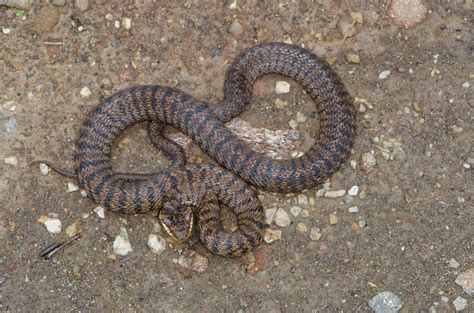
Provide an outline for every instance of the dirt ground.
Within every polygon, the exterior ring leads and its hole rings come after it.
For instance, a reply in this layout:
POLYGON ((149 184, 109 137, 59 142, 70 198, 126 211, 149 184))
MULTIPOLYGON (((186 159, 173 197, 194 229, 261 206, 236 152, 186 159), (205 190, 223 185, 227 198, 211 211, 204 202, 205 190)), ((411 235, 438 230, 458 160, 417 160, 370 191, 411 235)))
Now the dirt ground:
MULTIPOLYGON (((457 275, 473 268, 473 105, 473 9, 471 1, 424 1, 428 8, 427 19, 412 29, 399 28, 386 17, 386 2, 364 0, 344 1, 178 1, 172 6, 166 1, 94 1, 82 10, 71 1, 63 6, 53 6, 42 0, 23 11, 0 6, 0 73, 1 146, 0 153, 0 310, 5 311, 60 311, 336 312, 371 312, 369 301, 380 292, 391 291, 404 302, 401 312, 454 312, 453 301, 460 296, 468 301, 466 311, 474 311, 473 300, 455 282, 457 275), (261 244, 253 255, 257 264, 252 268, 252 257, 228 259, 210 254, 197 240, 183 246, 169 247, 159 255, 152 253, 147 245, 148 234, 157 233, 155 214, 124 216, 107 212, 103 220, 94 213, 95 203, 76 192, 67 193, 67 179, 53 173, 43 177, 37 167, 29 167, 29 161, 46 158, 71 170, 79 126, 101 98, 130 85, 145 84, 172 85, 202 100, 219 101, 226 69, 239 52, 260 42, 287 41, 302 45, 331 62, 355 100, 358 112, 358 134, 351 158, 330 180, 325 189, 346 191, 357 184, 358 195, 333 198, 315 196, 321 185, 300 195, 261 194, 264 209, 281 208, 291 216, 289 227, 268 226, 283 232, 280 240, 261 244), (50 243, 67 238, 64 229, 78 219, 82 222, 83 237, 46 261, 37 254, 50 243), (112 245, 121 227, 126 227, 133 250, 126 256, 115 256, 112 245), (61 234, 50 234, 38 218, 55 214, 63 225, 61 234), (195 252, 209 260, 209 268, 201 274, 186 267, 195 252), (300 206, 309 216, 290 214, 292 206, 300 206), (309 238, 311 228, 318 229, 322 238, 309 238), (364 158, 370 155, 376 158, 376 165, 365 164, 364 158), (358 212, 347 211, 356 206, 358 212)), ((259 80, 253 105, 240 117, 258 128, 290 129, 288 122, 301 112, 307 120, 298 124, 298 130, 315 137, 318 128, 314 105, 296 82, 274 74, 259 80), (282 79, 291 83, 290 93, 275 94, 275 82, 282 79), (288 104, 278 109, 275 104, 278 98, 288 104)), ((162 168, 169 163, 149 145, 144 124, 128 129, 122 146, 115 151, 115 168, 140 173, 162 168)), ((190 161, 205 157, 196 145, 188 151, 190 161)))

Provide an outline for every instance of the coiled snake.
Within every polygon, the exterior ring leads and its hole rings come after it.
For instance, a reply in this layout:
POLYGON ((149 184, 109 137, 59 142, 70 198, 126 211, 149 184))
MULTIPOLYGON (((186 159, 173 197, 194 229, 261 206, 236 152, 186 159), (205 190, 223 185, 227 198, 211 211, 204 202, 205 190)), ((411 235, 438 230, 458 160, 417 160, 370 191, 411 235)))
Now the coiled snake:
POLYGON ((271 43, 256 46, 245 51, 236 59, 228 70, 224 85, 224 100, 216 104, 202 102, 176 89, 158 86, 138 86, 119 91, 103 102, 83 125, 80 131, 75 173, 66 172, 48 162, 43 161, 64 175, 77 178, 90 197, 100 205, 115 212, 132 214, 161 209, 159 217, 167 232, 177 240, 186 240, 190 235, 194 219, 190 204, 200 207, 199 217, 200 237, 205 246, 215 253, 226 256, 240 255, 260 242, 264 223, 263 211, 256 194, 245 182, 264 190, 278 192, 296 192, 313 187, 340 168, 349 155, 354 140, 356 128, 354 107, 343 84, 329 65, 310 52, 297 46, 280 43, 271 43), (312 99, 316 101, 320 124, 319 141, 299 159, 275 160, 256 152, 227 129, 223 124, 240 114, 251 101, 254 82, 261 76, 270 72, 286 75, 300 83, 312 99), (163 172, 144 175, 114 173, 111 162, 111 149, 118 135, 131 125, 143 121, 150 121, 149 133, 153 143, 173 158, 173 164, 163 172), (218 163, 228 170, 209 164, 185 164, 183 151, 175 144, 161 135, 165 125, 170 125, 187 134, 218 163), (237 215, 238 231, 226 233, 221 226, 219 208, 223 203, 237 215))

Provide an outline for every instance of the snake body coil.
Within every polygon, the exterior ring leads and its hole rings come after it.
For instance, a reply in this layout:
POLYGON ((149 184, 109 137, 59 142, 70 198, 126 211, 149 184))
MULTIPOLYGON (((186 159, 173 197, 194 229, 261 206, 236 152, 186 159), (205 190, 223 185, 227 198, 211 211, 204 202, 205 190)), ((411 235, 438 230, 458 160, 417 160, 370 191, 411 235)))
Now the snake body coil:
POLYGON ((257 188, 278 192, 296 192, 313 187, 338 169, 347 158, 353 144, 356 128, 354 107, 344 86, 335 73, 326 63, 307 50, 289 44, 274 43, 260 45, 247 50, 237 58, 227 73, 224 88, 224 100, 216 104, 203 103, 176 89, 157 86, 144 86, 134 87, 117 92, 100 105, 81 128, 76 159, 77 175, 81 185, 96 202, 108 209, 123 213, 138 213, 160 208, 170 199, 203 203, 200 219, 202 240, 211 251, 224 255, 239 255, 260 242, 264 220, 261 206, 255 193, 240 179, 233 174, 217 166, 206 164, 177 164, 160 173, 148 176, 142 179, 127 179, 113 172, 111 162, 112 145, 120 133, 130 125, 144 121, 154 121, 162 125, 170 125, 187 134, 221 165, 257 188), (301 83, 311 98, 317 101, 320 124, 319 141, 303 156, 297 159, 275 160, 258 153, 229 131, 223 124, 242 112, 251 100, 254 82, 261 76, 269 73, 278 73, 288 76, 301 83), (217 213, 220 204, 228 205, 236 214, 239 228, 236 233, 226 233, 219 229, 217 213), (204 198, 215 199, 202 202, 204 198))

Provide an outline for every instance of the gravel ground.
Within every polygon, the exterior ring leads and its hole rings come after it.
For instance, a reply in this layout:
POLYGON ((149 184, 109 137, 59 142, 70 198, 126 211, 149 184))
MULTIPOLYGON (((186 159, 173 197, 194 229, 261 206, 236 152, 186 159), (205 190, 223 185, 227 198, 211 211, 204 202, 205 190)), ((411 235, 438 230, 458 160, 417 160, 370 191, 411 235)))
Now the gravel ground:
MULTIPOLYGON (((473 311, 473 161, 473 1, 428 1, 425 19, 419 25, 402 28, 392 18, 384 1, 270 1, 178 1, 175 7, 164 1, 77 1, 39 1, 23 10, 0 6, 0 113, 0 160, 0 309, 4 311, 113 311, 336 312, 397 312, 432 312, 473 311), (215 101, 221 98, 225 69, 243 49, 267 41, 284 41, 306 46, 332 64, 355 99, 359 113, 357 141, 350 159, 326 184, 298 195, 259 193, 270 224, 266 241, 245 258, 227 259, 210 254, 196 240, 177 247, 163 242, 155 214, 126 216, 105 212, 104 219, 92 201, 74 189, 73 181, 28 165, 34 159, 45 158, 71 169, 80 124, 101 99, 122 88, 139 84, 159 84, 177 87, 202 100, 215 101), (45 261, 38 253, 52 242, 64 240, 81 231, 82 237, 45 261), (394 308, 386 311, 375 302, 388 296, 394 308)), ((296 82, 274 74, 258 80, 252 107, 240 117, 254 127, 275 130, 297 129, 306 138, 316 138, 318 130, 314 104, 296 82), (289 93, 285 89, 279 81, 290 83, 289 93)), ((122 171, 145 172, 164 168, 169 162, 148 144, 144 124, 131 127, 119 140, 113 164, 122 171)), ((189 162, 209 161, 196 145, 187 150, 189 162)), ((311 140, 303 140, 298 150, 304 152, 311 140)), ((232 216, 226 216, 226 223, 232 225, 232 216)))

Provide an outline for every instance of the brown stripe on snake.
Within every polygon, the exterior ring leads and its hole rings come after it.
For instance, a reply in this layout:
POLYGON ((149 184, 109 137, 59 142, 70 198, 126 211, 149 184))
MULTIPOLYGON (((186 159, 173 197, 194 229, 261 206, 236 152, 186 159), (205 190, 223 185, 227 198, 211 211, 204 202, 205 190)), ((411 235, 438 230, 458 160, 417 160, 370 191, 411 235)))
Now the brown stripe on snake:
POLYGON ((200 220, 201 240, 212 252, 227 256, 240 255, 260 242, 263 225, 263 212, 255 192, 246 185, 244 181, 264 190, 279 192, 296 192, 313 187, 340 168, 349 155, 354 140, 356 128, 356 117, 354 107, 344 86, 330 66, 310 52, 297 46, 279 43, 272 43, 257 46, 247 50, 237 58, 228 70, 224 86, 224 100, 216 104, 203 103, 176 89, 158 86, 142 86, 129 88, 116 93, 102 103, 81 128, 76 159, 76 174, 61 172, 77 177, 81 185, 97 203, 111 210, 122 213, 134 213, 163 208, 160 212, 160 220, 171 235, 178 239, 186 239, 189 234, 188 224, 192 224, 192 212, 187 204, 200 205, 202 215, 200 220), (305 155, 297 159, 275 160, 256 152, 252 148, 230 132, 223 124, 241 113, 251 101, 254 82, 261 76, 269 73, 283 74, 296 80, 304 87, 310 97, 317 102, 317 110, 320 120, 319 140, 305 155), (175 161, 171 167, 161 173, 145 174, 113 173, 110 157, 112 146, 118 135, 129 126, 142 121, 153 121, 150 126, 150 134, 154 145, 166 151, 175 161), (189 135, 218 163, 238 176, 217 166, 206 164, 184 165, 184 152, 176 150, 168 140, 162 137, 162 130, 165 125, 170 125, 189 135), (233 210, 237 217, 239 228, 237 232, 225 233, 220 226, 219 204, 224 204, 233 210))

